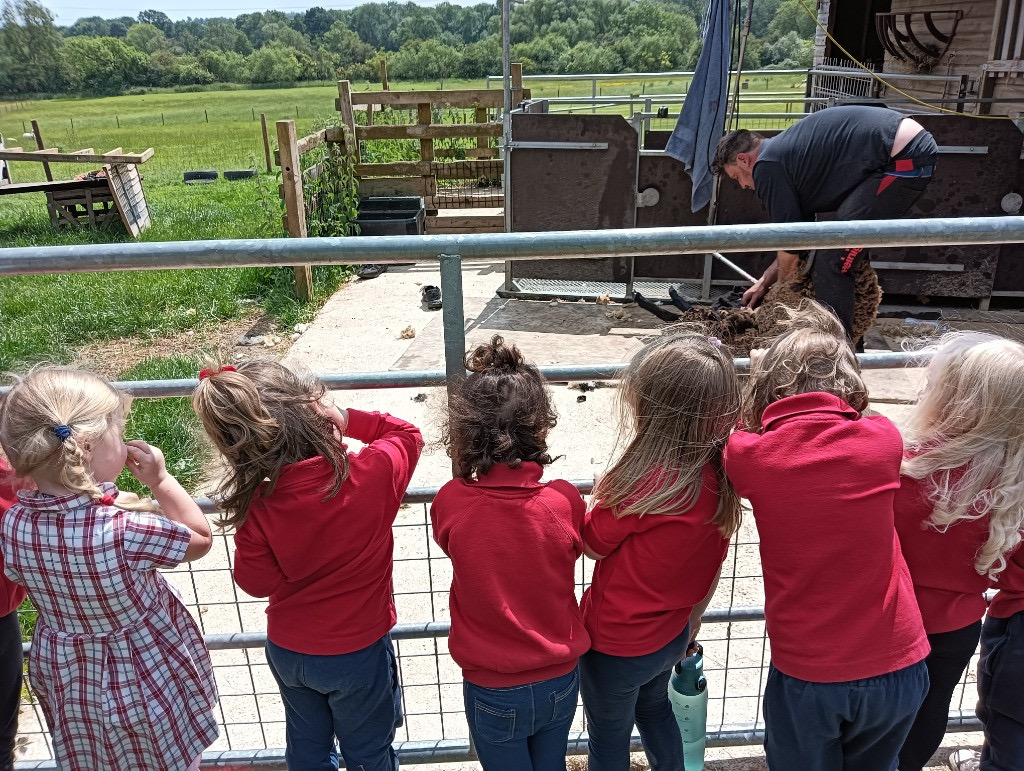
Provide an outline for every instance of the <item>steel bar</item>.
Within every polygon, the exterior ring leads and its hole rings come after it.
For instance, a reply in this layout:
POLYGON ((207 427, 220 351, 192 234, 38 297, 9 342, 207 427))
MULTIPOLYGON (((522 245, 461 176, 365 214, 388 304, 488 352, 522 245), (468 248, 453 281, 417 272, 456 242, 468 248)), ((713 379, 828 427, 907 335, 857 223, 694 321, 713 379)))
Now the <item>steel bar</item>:
MULTIPOLYGON (((447 382, 446 372, 437 371, 409 371, 405 372, 330 374, 318 376, 332 390, 349 390, 441 386, 447 382)), ((594 365, 551 365, 538 367, 547 382, 575 382, 595 380, 614 380, 619 378, 627 365, 622 362, 594 365)), ((114 386, 137 398, 189 397, 199 382, 196 378, 189 379, 115 382, 114 386)), ((916 367, 926 365, 931 355, 920 352, 884 352, 857 355, 862 369, 883 369, 897 367, 916 367)), ((749 358, 741 357, 733 360, 737 371, 743 373, 749 371, 749 358)), ((0 387, 0 397, 9 390, 9 386, 0 387)), ((454 357, 455 346, 451 346, 454 357)))
POLYGON ((863 248, 906 246, 1024 243, 1024 216, 888 220, 831 221, 777 224, 759 224, 542 232, 349 237, 290 239, 155 242, 0 248, 0 275, 182 268, 202 268, 381 263, 438 261, 441 254, 459 254, 464 263, 477 261, 655 256, 717 252, 800 250, 858 246, 863 248))

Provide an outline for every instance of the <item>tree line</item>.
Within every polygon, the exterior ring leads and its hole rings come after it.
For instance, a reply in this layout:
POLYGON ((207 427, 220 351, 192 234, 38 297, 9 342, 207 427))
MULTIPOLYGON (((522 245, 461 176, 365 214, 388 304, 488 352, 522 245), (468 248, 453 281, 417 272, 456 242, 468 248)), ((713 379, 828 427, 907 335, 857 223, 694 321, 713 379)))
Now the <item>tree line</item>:
MULTIPOLYGON (((461 7, 445 2, 429 7, 397 2, 369 3, 341 11, 316 7, 293 15, 274 10, 241 14, 235 18, 172 20, 161 11, 145 10, 136 17, 82 17, 69 26, 58 26, 48 8, 35 0, 4 0, 0 13, 0 94, 114 94, 155 87, 197 87, 213 83, 276 84, 344 78, 355 81, 378 81, 384 59, 391 78, 410 80, 478 78, 501 71, 500 17, 497 3, 461 7)), ((532 0, 512 6, 510 25, 513 61, 521 61, 527 74, 649 72, 693 68, 700 50, 699 25, 708 0, 532 0)), ((809 67, 814 23, 797 0, 757 0, 744 67, 809 67)))

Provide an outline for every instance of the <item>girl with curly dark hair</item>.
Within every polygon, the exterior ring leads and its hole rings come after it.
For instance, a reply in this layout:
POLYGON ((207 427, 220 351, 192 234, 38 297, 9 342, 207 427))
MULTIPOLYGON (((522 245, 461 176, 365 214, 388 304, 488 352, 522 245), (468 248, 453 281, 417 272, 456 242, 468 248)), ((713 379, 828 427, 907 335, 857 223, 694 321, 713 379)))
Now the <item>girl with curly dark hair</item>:
POLYGON ((590 644, 575 594, 574 567, 583 550, 580 533, 586 508, 578 491, 565 480, 540 481, 545 466, 552 463, 546 440, 557 419, 537 367, 525 362, 517 348, 495 335, 489 343, 478 347, 465 358, 469 376, 451 386, 449 420, 442 436, 459 475, 439 490, 431 509, 434 538, 452 561, 450 654, 463 669, 466 716, 484 771, 564 771, 568 732, 575 714, 579 688, 578 659, 590 644))

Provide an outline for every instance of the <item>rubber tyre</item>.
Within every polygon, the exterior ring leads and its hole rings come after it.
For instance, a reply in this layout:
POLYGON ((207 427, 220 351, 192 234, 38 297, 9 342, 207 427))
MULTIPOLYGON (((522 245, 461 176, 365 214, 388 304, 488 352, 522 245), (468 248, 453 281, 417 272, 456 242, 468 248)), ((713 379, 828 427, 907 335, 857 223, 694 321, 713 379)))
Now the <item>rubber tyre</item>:
POLYGON ((184 172, 183 177, 184 182, 210 182, 215 181, 218 177, 218 172, 215 170, 203 170, 199 171, 188 171, 184 172))
POLYGON ((226 180, 239 180, 252 178, 256 176, 256 171, 253 169, 245 169, 241 170, 225 170, 222 177, 226 180))

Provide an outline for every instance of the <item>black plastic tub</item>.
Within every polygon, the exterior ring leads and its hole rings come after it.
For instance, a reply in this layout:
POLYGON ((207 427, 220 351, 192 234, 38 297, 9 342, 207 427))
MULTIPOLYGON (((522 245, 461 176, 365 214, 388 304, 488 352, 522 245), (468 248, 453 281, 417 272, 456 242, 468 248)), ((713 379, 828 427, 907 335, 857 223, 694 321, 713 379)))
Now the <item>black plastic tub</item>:
POLYGON ((360 235, 367 236, 408 235, 423 235, 425 228, 425 208, 423 199, 419 197, 367 197, 360 200, 356 222, 360 228, 360 235))

